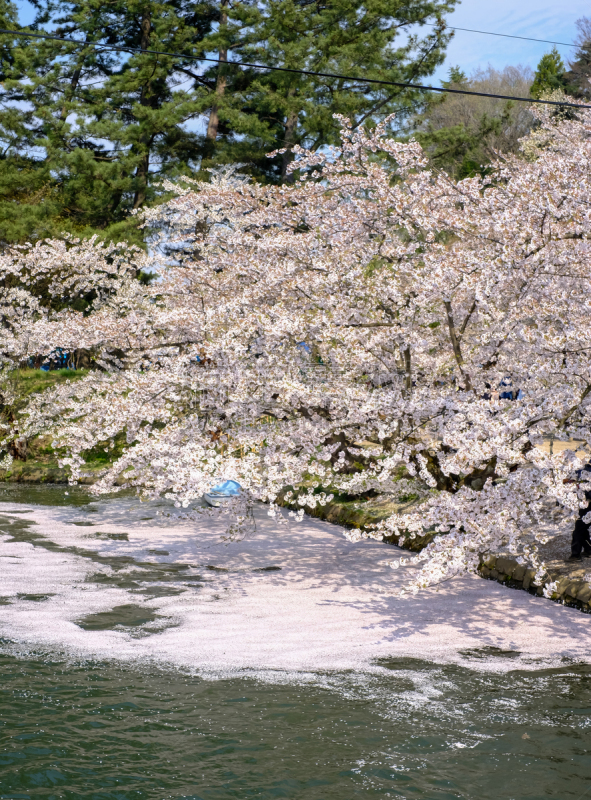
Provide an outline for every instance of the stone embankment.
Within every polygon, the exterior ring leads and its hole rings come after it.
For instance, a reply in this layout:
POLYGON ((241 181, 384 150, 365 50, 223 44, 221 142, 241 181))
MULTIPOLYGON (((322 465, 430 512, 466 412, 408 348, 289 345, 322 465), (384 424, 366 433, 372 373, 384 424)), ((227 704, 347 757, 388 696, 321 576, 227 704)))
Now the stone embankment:
POLYGON ((550 599, 571 607, 577 608, 586 613, 591 613, 591 585, 581 569, 574 565, 571 569, 565 570, 567 574, 558 575, 550 566, 550 574, 541 585, 534 584, 535 569, 521 565, 514 559, 501 555, 491 555, 484 558, 479 568, 480 575, 485 578, 496 581, 512 588, 525 590, 538 596, 542 596, 546 584, 556 580, 557 586, 550 599))
MULTIPOLYGON (((416 499, 410 499, 406 502, 396 502, 389 498, 379 497, 368 500, 350 500, 336 499, 323 505, 318 504, 313 508, 305 507, 305 512, 310 516, 350 529, 368 530, 372 526, 386 519, 394 513, 404 513, 415 509, 420 504, 416 499)), ((417 552, 423 549, 433 538, 433 534, 429 534, 409 540, 402 546, 406 549, 417 552)), ((286 502, 280 496, 276 502, 281 506, 292 508, 300 508, 292 502, 286 502)), ((390 544, 399 545, 398 538, 393 536, 385 540, 390 544)))

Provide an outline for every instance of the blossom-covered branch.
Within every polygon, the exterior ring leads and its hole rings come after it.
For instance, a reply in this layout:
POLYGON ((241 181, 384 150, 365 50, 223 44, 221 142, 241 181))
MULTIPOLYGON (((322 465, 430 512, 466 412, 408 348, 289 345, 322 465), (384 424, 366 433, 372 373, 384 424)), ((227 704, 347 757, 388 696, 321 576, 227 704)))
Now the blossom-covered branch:
MULTIPOLYGON (((293 183, 278 187, 253 184, 227 169, 208 182, 166 186, 177 195, 168 204, 146 211, 142 222, 160 234, 151 263, 159 278, 146 286, 132 278, 143 255, 124 267, 88 311, 41 312, 32 306, 25 325, 11 331, 10 352, 77 346, 91 348, 101 369, 75 384, 58 387, 32 400, 27 411, 28 436, 53 426, 56 444, 67 446, 74 481, 83 467, 83 452, 124 432, 129 446, 94 489, 106 492, 123 479, 149 496, 166 495, 184 507, 221 479, 237 479, 249 500, 273 502, 289 487, 317 488, 351 494, 395 492, 400 476, 414 476, 431 491, 417 513, 391 517, 378 531, 412 536, 430 529, 442 533, 421 553, 415 588, 476 567, 479 555, 504 543, 520 556, 537 557, 523 545, 523 530, 538 525, 551 501, 571 516, 583 498, 565 479, 583 463, 570 451, 548 456, 537 447, 546 436, 578 438, 590 452, 589 387, 591 383, 591 118, 582 110, 579 119, 561 120, 539 111, 539 130, 526 141, 522 157, 505 157, 484 176, 457 181, 430 169, 418 143, 389 140, 385 124, 369 134, 342 123, 342 148, 313 153, 296 148, 293 183)), ((88 284, 105 282, 99 244, 91 243, 85 252, 88 284)), ((6 256, 2 269, 19 271, 15 256, 6 256)))

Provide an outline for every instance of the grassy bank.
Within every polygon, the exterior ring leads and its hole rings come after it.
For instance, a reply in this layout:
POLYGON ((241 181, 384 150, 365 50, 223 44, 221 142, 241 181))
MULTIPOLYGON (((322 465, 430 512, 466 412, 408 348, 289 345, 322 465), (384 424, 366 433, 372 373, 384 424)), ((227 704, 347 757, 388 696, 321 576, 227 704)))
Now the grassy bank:
POLYGON ((56 370, 46 371, 39 369, 27 368, 23 369, 16 369, 7 374, 4 380, 5 387, 14 398, 13 402, 2 410, 2 416, 22 409, 27 399, 31 394, 40 392, 46 389, 66 382, 79 380, 88 374, 88 370, 81 369, 77 370, 64 368, 56 370))

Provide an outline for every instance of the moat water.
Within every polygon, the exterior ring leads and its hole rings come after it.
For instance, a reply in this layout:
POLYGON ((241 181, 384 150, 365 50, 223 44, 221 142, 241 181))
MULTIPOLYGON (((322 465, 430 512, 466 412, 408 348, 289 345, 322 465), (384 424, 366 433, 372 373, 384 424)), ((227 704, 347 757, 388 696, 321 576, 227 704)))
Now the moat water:
POLYGON ((266 535, 263 519, 250 543, 219 543, 220 534, 188 547, 187 532, 156 516, 162 505, 138 505, 133 499, 98 501, 64 487, 0 487, 0 798, 119 800, 219 800, 242 799, 345 800, 372 798, 499 800, 591 798, 591 654, 588 617, 480 580, 404 607, 387 595, 382 551, 377 543, 351 551, 326 525, 287 533, 301 538, 291 557, 284 539, 276 548, 261 544, 266 535), (324 571, 314 572, 317 557, 324 571))

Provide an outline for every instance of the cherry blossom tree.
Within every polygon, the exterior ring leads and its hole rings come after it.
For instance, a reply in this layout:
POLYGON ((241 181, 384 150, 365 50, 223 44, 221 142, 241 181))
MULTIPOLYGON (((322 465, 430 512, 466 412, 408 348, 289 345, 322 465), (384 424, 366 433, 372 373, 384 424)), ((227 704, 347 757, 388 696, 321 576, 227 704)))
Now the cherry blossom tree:
MULTIPOLYGON (((26 365, 30 356, 34 356, 36 362, 47 360, 60 345, 59 324, 55 340, 39 345, 35 337, 35 329, 57 316, 54 312, 63 308, 81 307, 96 313, 108 299, 116 295, 120 297, 135 285, 147 258, 142 251, 122 243, 106 245, 97 241, 95 236, 86 242, 67 236, 65 240, 38 242, 35 246, 19 246, 0 255, 0 324, 2 331, 0 354, 0 437, 3 431, 9 434, 5 446, 12 439, 14 452, 18 452, 23 423, 20 419, 13 425, 14 402, 20 402, 18 380, 14 380, 15 368, 26 365)), ((6 469, 11 466, 12 456, 7 453, 0 461, 0 468, 6 469)), ((78 348, 74 342, 71 351, 78 348)))
POLYGON ((321 152, 295 151, 294 182, 278 187, 252 184, 231 169, 213 175, 209 183, 166 184, 174 199, 143 214, 142 223, 154 231, 151 259, 136 252, 124 264, 98 243, 48 243, 2 256, 2 274, 37 273, 48 253, 67 252, 67 274, 104 288, 87 311, 43 311, 31 304, 26 323, 13 324, 5 351, 19 356, 78 346, 92 350, 99 368, 82 381, 57 387, 32 399, 19 429, 28 436, 53 429, 56 447, 67 447, 73 482, 84 472, 84 452, 125 433, 127 449, 92 489, 104 493, 119 485, 135 486, 146 497, 167 496, 184 509, 221 479, 234 479, 244 487, 241 502, 267 501, 272 515, 279 494, 306 487, 296 500, 296 517, 334 492, 396 494, 403 480, 421 485, 425 501, 412 513, 394 515, 367 535, 413 537, 430 530, 438 534, 418 556, 413 590, 477 567, 480 555, 501 546, 545 569, 523 531, 539 528, 556 502, 564 522, 585 502, 581 484, 564 483, 585 462, 570 450, 550 455, 539 448, 545 437, 578 438, 585 453, 591 451, 591 116, 583 110, 572 120, 537 111, 538 129, 524 141, 521 155, 500 157, 486 176, 457 181, 430 169, 418 142, 400 143, 386 136, 387 121, 370 134, 342 122, 342 147, 321 152), (133 277, 149 261, 159 277, 146 287, 133 277))

